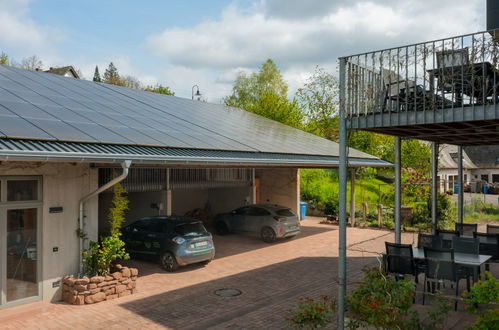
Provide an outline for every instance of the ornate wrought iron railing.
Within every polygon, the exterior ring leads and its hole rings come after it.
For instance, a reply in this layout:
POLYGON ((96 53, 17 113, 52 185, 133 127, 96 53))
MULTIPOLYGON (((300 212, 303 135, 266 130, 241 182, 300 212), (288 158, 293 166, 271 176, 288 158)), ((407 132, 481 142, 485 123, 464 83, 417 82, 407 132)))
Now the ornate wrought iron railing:
POLYGON ((445 108, 473 108, 478 105, 497 105, 499 97, 499 30, 475 33, 365 53, 344 57, 345 84, 341 87, 345 89, 345 112, 347 117, 357 117, 371 114, 416 111, 433 111, 445 108))

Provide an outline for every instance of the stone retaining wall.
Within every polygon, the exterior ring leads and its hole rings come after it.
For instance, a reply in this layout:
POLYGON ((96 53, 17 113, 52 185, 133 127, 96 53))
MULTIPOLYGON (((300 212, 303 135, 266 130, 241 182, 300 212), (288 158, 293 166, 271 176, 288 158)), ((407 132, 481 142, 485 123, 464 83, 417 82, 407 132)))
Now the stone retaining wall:
POLYGON ((138 269, 134 268, 123 267, 117 264, 110 275, 78 278, 67 276, 62 279, 63 287, 62 299, 67 303, 79 305, 90 304, 113 299, 132 294, 137 292, 136 284, 136 280, 138 276, 138 269))

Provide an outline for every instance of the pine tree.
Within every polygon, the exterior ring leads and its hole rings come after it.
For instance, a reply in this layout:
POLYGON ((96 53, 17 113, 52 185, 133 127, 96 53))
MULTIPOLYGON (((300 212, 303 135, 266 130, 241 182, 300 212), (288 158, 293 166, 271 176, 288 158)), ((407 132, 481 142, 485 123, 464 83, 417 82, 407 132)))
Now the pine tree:
POLYGON ((119 74, 117 69, 111 61, 103 76, 103 82, 105 83, 122 86, 123 82, 119 74))
POLYGON ((95 69, 93 80, 95 82, 102 82, 102 81, 99 71, 98 66, 96 66, 95 69))

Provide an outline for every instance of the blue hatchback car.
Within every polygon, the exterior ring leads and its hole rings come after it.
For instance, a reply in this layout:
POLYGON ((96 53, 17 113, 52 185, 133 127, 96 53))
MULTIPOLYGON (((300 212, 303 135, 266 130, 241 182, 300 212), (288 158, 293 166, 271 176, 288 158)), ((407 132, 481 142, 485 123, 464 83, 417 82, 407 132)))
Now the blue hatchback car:
POLYGON ((164 269, 168 271, 175 271, 181 266, 196 263, 208 263, 215 258, 215 249, 211 234, 206 230, 202 222, 187 217, 167 216, 145 217, 123 228, 123 238, 127 252, 135 256, 151 256, 157 258, 164 269))

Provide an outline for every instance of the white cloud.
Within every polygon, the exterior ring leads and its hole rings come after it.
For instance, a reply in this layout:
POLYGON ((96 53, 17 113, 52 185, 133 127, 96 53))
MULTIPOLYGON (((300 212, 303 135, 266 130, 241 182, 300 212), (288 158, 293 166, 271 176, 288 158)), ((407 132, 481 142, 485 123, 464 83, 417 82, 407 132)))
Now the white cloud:
POLYGON ((29 7, 30 0, 17 0, 13 1, 5 0, 0 0, 0 38, 0 46, 15 50, 19 50, 24 54, 23 57, 36 54, 42 58, 47 62, 55 62, 60 56, 57 50, 57 44, 66 38, 65 34, 61 31, 48 26, 40 25, 30 18, 29 7))
POLYGON ((198 80, 215 77, 208 91, 217 95, 228 87, 240 68, 254 70, 268 58, 272 58, 281 68, 292 92, 300 86, 316 65, 326 66, 333 71, 337 57, 372 50, 478 31, 485 26, 483 0, 444 0, 437 2, 432 0, 336 1, 327 4, 323 1, 315 0, 310 3, 297 0, 262 0, 248 9, 237 7, 236 2, 224 9, 219 20, 206 20, 189 28, 168 28, 147 38, 146 45, 158 60, 167 62, 169 67, 191 68, 191 73, 204 74, 198 80))

